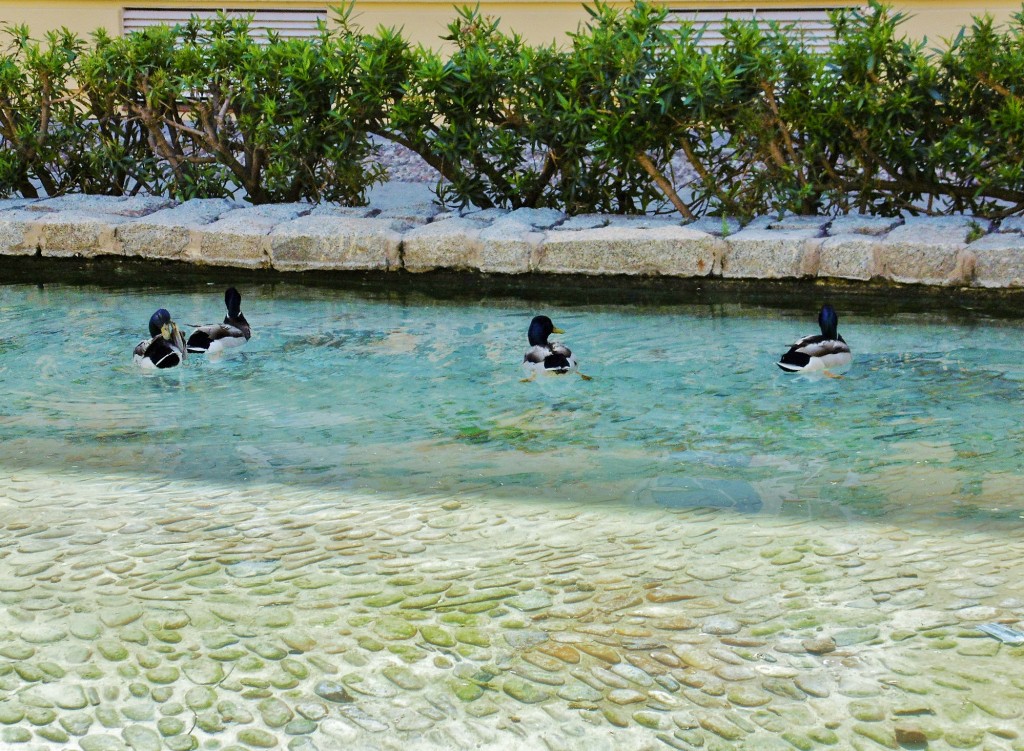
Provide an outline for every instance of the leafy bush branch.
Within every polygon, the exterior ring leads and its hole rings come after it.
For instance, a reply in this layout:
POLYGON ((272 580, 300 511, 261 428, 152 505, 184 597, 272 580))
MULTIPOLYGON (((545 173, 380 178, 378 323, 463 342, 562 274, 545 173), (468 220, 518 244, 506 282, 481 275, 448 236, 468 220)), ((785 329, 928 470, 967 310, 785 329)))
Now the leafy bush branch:
POLYGON ((708 214, 745 218, 770 212, 891 214, 972 212, 989 218, 1024 213, 1024 11, 1002 28, 983 16, 935 51, 901 36, 902 15, 880 5, 833 13, 836 38, 827 53, 811 51, 794 30, 771 23, 728 21, 722 45, 704 51, 701 27, 667 24, 665 8, 640 0, 624 11, 599 2, 588 8, 589 18, 563 47, 530 45, 475 9, 460 9, 448 30, 449 53, 413 46, 395 29, 365 33, 350 22, 350 8, 340 8, 334 23, 309 39, 253 38, 248 19, 221 17, 114 38, 99 30, 88 43, 65 30, 35 41, 23 27, 7 28, 8 45, 0 57, 0 195, 39 196, 70 192, 166 194, 180 198, 242 195, 255 203, 304 200, 361 203, 369 187, 387 176, 373 154, 381 138, 412 149, 439 172, 438 195, 445 202, 483 207, 555 207, 571 213, 677 211, 685 220, 708 214))

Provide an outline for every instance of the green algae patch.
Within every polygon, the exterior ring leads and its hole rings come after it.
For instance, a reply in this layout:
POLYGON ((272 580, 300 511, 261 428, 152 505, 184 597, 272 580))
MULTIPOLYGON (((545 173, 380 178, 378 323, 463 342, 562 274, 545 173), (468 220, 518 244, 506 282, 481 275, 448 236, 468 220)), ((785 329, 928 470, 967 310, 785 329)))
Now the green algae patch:
POLYGON ((246 745, 257 748, 273 748, 277 746, 277 741, 274 735, 266 731, 259 729, 249 728, 239 732, 237 737, 240 742, 246 745))
POLYGON ((405 599, 405 595, 398 593, 384 593, 365 598, 363 602, 366 606, 376 608, 382 608, 391 606, 401 602, 405 599))
POLYGON ((502 690, 511 697, 525 704, 530 704, 542 702, 551 697, 551 694, 547 691, 540 689, 533 684, 520 678, 510 676, 506 678, 502 685, 502 690))
POLYGON ((392 641, 409 639, 415 636, 417 632, 416 627, 404 620, 399 618, 389 617, 378 619, 374 624, 373 629, 375 634, 383 639, 392 641))
POLYGON ((387 647, 388 651, 394 654, 407 663, 412 663, 420 661, 424 659, 428 656, 423 650, 410 645, 398 644, 394 644, 387 647))
POLYGON ((457 679, 453 679, 448 682, 449 687, 457 698, 464 702, 473 702, 480 698, 484 693, 484 689, 476 683, 457 679))
POLYGON ((474 628, 458 628, 455 633, 455 638, 460 642, 473 646, 484 648, 490 647, 491 643, 490 639, 486 634, 479 630, 474 628))
POLYGON ((419 631, 424 640, 430 644, 441 647, 450 648, 456 646, 456 638, 448 631, 438 626, 428 625, 420 625, 419 631))

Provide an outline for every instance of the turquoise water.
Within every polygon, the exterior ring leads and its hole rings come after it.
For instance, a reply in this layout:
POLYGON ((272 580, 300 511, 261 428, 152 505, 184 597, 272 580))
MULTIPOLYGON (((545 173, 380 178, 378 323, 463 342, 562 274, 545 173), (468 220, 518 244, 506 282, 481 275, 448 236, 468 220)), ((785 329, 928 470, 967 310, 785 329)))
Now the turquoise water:
POLYGON ((80 286, 0 286, 0 465, 9 470, 50 467, 245 486, 268 481, 380 495, 482 496, 524 500, 606 502, 655 507, 727 507, 746 513, 878 517, 925 505, 936 515, 1019 519, 1024 489, 1009 481, 1022 471, 1024 355, 1020 322, 967 324, 914 313, 883 317, 840 311, 840 331, 855 350, 855 364, 842 379, 812 379, 781 373, 773 363, 791 340, 815 330, 816 300, 803 313, 729 305, 634 308, 603 306, 546 309, 509 301, 486 303, 389 302, 345 292, 285 285, 241 287, 244 311, 255 333, 242 353, 213 362, 198 355, 176 370, 148 374, 131 366, 131 352, 154 309, 166 306, 179 324, 217 322, 223 315, 221 286, 110 291, 80 286), (591 381, 572 376, 524 381, 520 365, 530 317, 541 312, 551 315, 591 381))
POLYGON ((1024 632, 1021 443, 1022 323, 919 313, 879 314, 840 304, 840 330, 855 350, 855 363, 843 379, 793 377, 773 365, 789 341, 814 329, 817 299, 800 311, 743 305, 539 307, 509 300, 452 303, 277 284, 238 284, 255 337, 240 354, 153 374, 130 365, 153 309, 167 307, 181 324, 220 320, 224 286, 186 286, 130 290, 76 286, 0 285, 0 747, 152 750, 427 751, 466 749, 626 751, 915 747, 1020 751, 1024 647, 1001 643, 976 628, 994 622, 1024 632), (588 375, 521 381, 528 321, 538 311, 551 314, 588 375))

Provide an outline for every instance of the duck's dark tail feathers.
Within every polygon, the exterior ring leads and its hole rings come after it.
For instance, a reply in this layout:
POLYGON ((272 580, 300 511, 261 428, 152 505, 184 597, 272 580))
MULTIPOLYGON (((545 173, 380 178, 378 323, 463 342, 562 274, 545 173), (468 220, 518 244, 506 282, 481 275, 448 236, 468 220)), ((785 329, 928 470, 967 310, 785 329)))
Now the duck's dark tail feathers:
POLYGON ((571 364, 565 355, 558 353, 553 353, 546 356, 544 360, 544 366, 545 370, 559 374, 566 374, 571 368, 571 364))
POLYGON ((197 353, 204 352, 208 350, 212 342, 211 338, 205 331, 197 330, 190 335, 186 343, 187 352, 197 353))
POLYGON ((807 366, 810 362, 810 357, 808 354, 792 349, 783 355, 777 365, 782 369, 789 372, 793 372, 801 370, 807 366))

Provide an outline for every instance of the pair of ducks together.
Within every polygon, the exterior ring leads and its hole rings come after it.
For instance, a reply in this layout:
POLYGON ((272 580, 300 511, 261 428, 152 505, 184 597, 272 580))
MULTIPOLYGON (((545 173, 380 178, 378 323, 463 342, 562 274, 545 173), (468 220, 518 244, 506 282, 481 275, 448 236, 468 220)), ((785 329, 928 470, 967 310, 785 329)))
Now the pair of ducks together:
MULTIPOLYGON (((852 360, 851 350, 837 330, 838 316, 831 304, 825 304, 820 311, 818 320, 821 333, 804 337, 791 345, 788 351, 784 353, 777 364, 783 370, 789 372, 821 372, 828 375, 849 365, 852 360)), ((528 334, 530 347, 524 358, 524 366, 534 373, 541 372, 564 374, 576 369, 578 363, 569 348, 558 342, 548 342, 551 333, 565 333, 555 327, 548 316, 536 316, 531 323, 528 334)))
POLYGON ((187 357, 188 353, 205 353, 212 355, 244 345, 251 338, 251 329, 240 309, 241 297, 236 288, 232 287, 225 291, 225 304, 227 308, 227 315, 222 323, 195 327, 186 341, 167 310, 162 308, 157 310, 149 320, 150 339, 141 341, 134 349, 132 362, 146 369, 165 369, 180 365, 187 357))
MULTIPOLYGON (((189 353, 205 352, 210 355, 244 345, 251 336, 251 329, 240 309, 241 295, 232 287, 225 291, 225 303, 228 314, 222 323, 196 327, 186 342, 167 310, 161 308, 154 313, 149 322, 150 339, 141 342, 135 347, 133 360, 144 368, 166 369, 181 364, 189 353)), ((780 368, 788 372, 811 371, 828 371, 848 366, 852 359, 851 350, 837 331, 838 315, 831 305, 827 304, 822 307, 818 318, 821 334, 804 337, 793 344, 777 363, 780 368)), ((528 330, 529 350, 525 353, 523 364, 531 373, 531 378, 538 373, 563 374, 577 370, 578 364, 570 349, 562 343, 548 341, 551 335, 565 332, 555 327, 549 316, 534 316, 528 330)))

